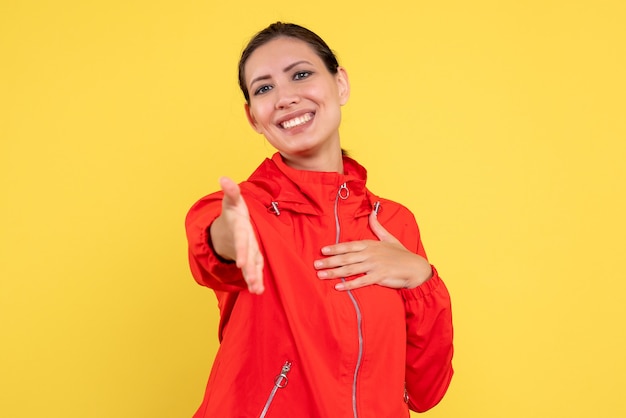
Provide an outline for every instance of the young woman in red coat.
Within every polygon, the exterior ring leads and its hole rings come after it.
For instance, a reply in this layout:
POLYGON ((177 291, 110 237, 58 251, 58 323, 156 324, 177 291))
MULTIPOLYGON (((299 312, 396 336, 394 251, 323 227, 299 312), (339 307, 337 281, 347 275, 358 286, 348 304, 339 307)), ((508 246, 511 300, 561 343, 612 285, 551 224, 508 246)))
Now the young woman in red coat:
POLYGON ((225 177, 220 179, 221 190, 202 198, 190 210, 186 220, 191 270, 196 281, 215 290, 221 314, 219 347, 202 404, 194 417, 261 417, 396 418, 409 416, 409 409, 422 412, 435 406, 445 394, 452 376, 452 329, 450 299, 443 281, 427 260, 414 217, 406 207, 375 195, 366 187, 366 170, 342 152, 339 135, 342 107, 351 95, 348 76, 324 41, 314 33, 298 25, 276 22, 257 34, 243 52, 239 67, 239 82, 246 101, 245 108, 248 121, 278 152, 270 159, 265 160, 247 180, 239 185, 225 177))

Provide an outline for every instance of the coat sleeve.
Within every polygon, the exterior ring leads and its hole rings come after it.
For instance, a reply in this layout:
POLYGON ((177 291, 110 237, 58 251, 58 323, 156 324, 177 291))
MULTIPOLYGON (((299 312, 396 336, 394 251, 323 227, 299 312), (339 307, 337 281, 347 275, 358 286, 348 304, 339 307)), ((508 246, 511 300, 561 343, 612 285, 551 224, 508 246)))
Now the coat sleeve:
MULTIPOLYGON (((417 288, 400 290, 405 306, 407 334, 406 359, 406 369, 405 376, 407 401, 410 409, 417 412, 423 412, 430 409, 439 403, 448 389, 453 373, 452 363, 453 351, 453 331, 450 296, 444 283, 434 266, 432 266, 433 276, 417 288)), ((416 253, 427 258, 421 239, 418 227, 411 213, 405 225, 405 244, 416 253)))
POLYGON ((405 289, 401 291, 405 303, 407 326, 406 368, 405 377, 409 408, 415 411, 423 412, 435 406, 442 399, 448 388, 453 374, 452 363, 453 349, 452 340, 453 334, 450 298, 446 287, 433 266, 433 277, 416 289, 405 289))
POLYGON ((195 280, 200 284, 218 291, 239 291, 246 287, 245 281, 241 271, 234 262, 224 260, 216 254, 211 244, 209 229, 212 223, 221 213, 222 192, 217 192, 203 198, 193 205, 187 215, 185 221, 190 269, 195 280))

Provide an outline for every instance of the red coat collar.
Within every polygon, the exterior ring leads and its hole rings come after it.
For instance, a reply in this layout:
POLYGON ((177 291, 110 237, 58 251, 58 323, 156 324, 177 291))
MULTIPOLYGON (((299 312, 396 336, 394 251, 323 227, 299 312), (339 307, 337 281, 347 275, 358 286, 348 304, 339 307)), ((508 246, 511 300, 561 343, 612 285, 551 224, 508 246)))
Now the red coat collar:
POLYGON ((250 190, 270 208, 273 201, 278 205, 279 209, 286 209, 301 213, 321 215, 333 207, 333 203, 342 184, 346 184, 350 193, 350 198, 344 203, 354 207, 355 216, 368 215, 372 210, 373 205, 379 199, 366 189, 367 173, 366 169, 353 159, 344 156, 344 173, 297 170, 286 165, 279 153, 275 153, 271 159, 266 159, 247 180, 254 185, 255 193, 250 190))

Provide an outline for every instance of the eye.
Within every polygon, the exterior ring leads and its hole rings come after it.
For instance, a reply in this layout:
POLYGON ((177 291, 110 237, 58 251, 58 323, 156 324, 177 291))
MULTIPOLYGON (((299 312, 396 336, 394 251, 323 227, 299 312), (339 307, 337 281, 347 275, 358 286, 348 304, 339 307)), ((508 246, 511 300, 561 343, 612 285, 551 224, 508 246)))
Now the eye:
POLYGON ((310 71, 299 71, 294 74, 294 80, 301 80, 309 77, 313 73, 310 71))
POLYGON ((254 91, 254 95, 260 95, 266 93, 272 89, 272 86, 268 85, 262 85, 254 91))

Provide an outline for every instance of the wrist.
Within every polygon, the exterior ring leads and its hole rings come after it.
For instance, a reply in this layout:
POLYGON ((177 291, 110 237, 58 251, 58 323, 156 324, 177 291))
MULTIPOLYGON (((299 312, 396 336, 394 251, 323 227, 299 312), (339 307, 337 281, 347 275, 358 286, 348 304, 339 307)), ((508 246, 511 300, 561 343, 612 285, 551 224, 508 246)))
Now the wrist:
POLYGON ((413 289, 418 287, 429 280, 433 277, 433 271, 432 267, 425 258, 419 256, 419 264, 414 271, 414 275, 413 279, 409 281, 409 284, 405 287, 408 289, 413 289))
POLYGON ((221 215, 220 217, 216 218, 210 226, 207 234, 209 246, 213 249, 214 253, 221 259, 226 262, 231 262, 235 260, 235 254, 233 245, 228 246, 228 239, 226 239, 227 232, 225 231, 226 227, 224 224, 224 220, 221 215))

